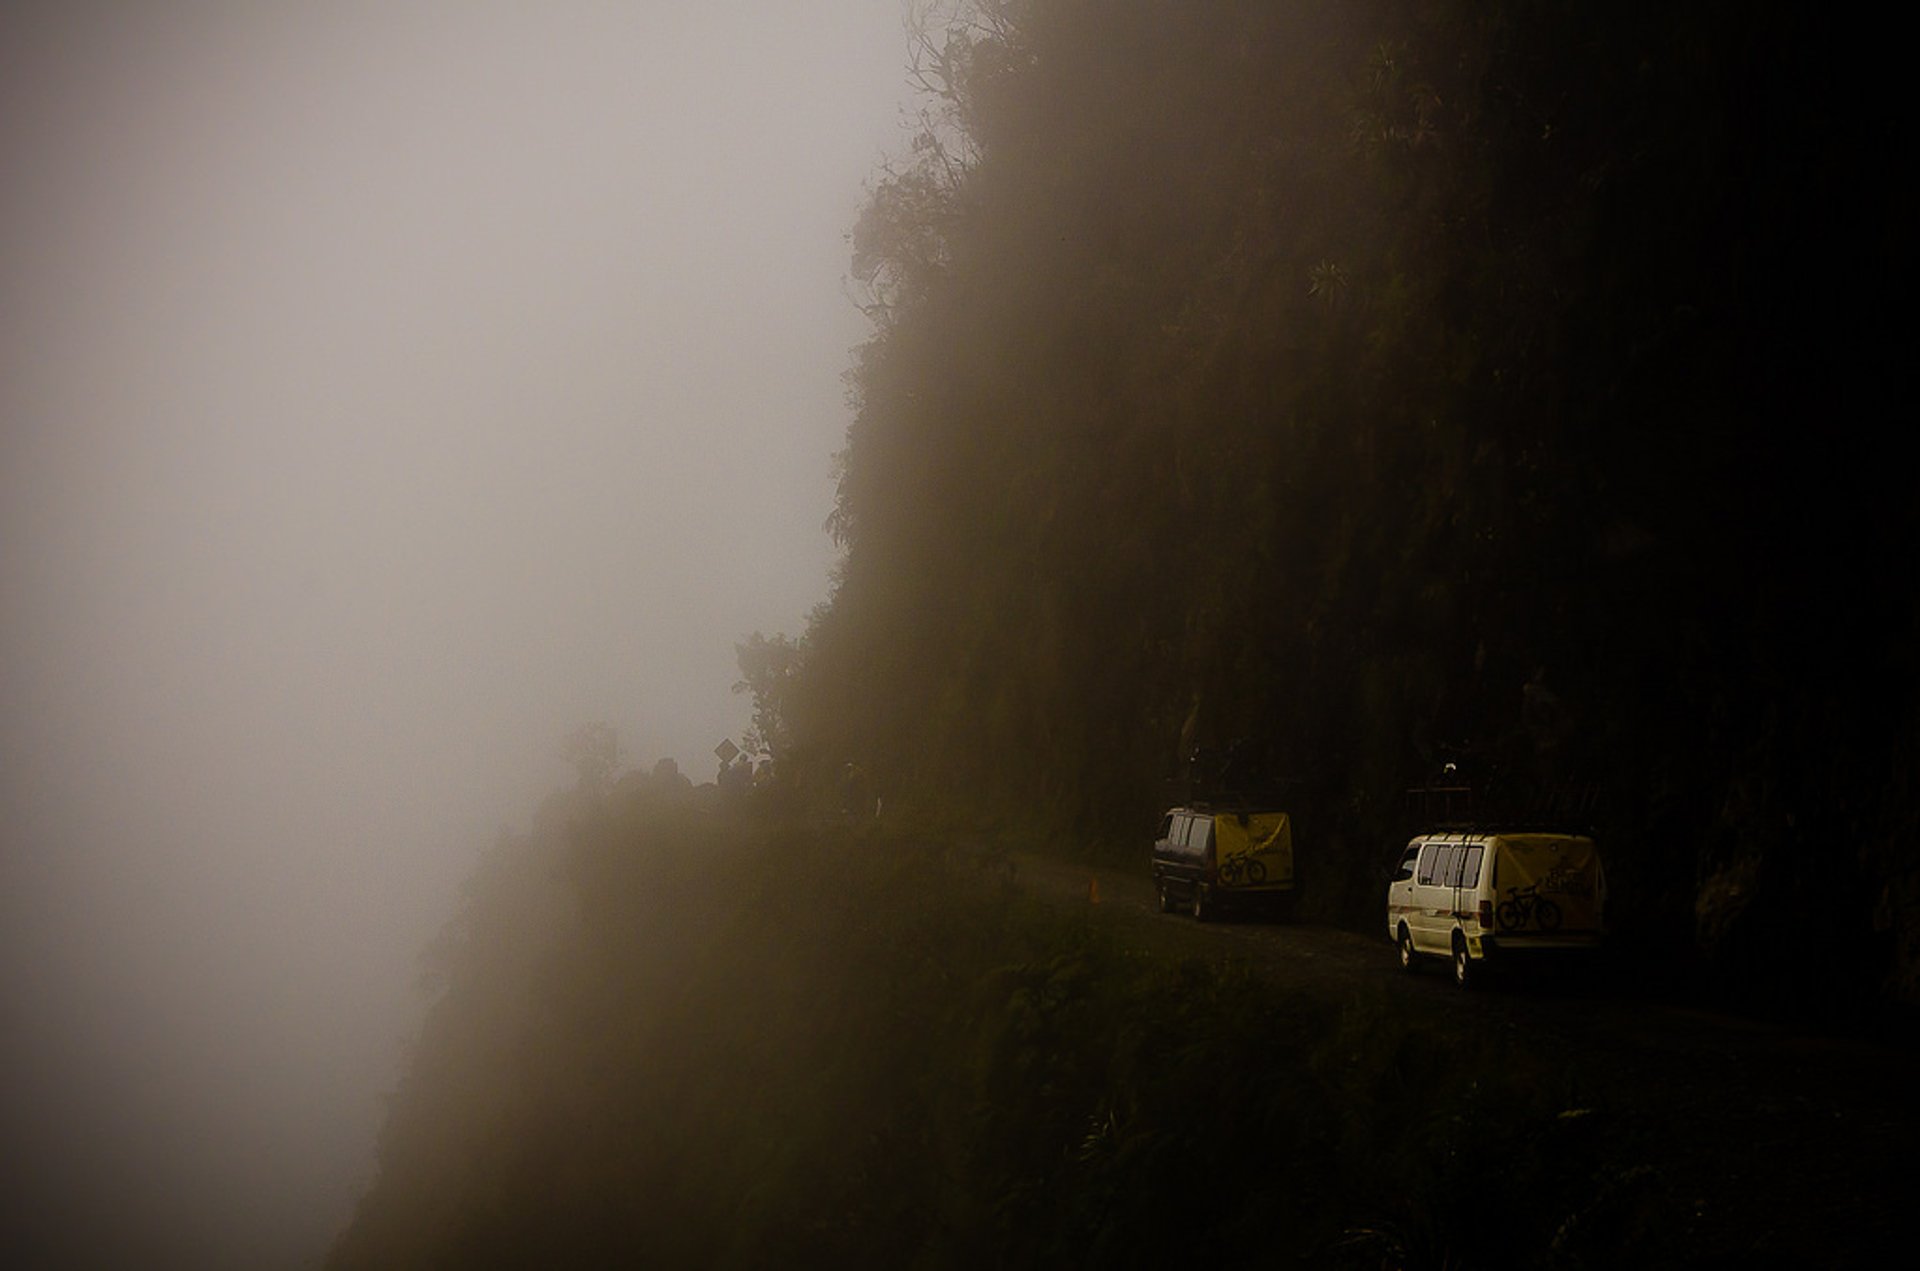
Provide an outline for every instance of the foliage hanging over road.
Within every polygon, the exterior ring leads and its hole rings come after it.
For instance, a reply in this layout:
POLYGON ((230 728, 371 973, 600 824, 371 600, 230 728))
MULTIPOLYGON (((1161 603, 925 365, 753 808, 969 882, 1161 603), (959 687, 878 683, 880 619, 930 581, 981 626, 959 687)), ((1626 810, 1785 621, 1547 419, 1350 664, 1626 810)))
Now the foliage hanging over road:
POLYGON ((1451 758, 1523 803, 1551 790, 1599 788, 1621 925, 1664 950, 1698 945, 1731 979, 1825 995, 1832 984, 1920 992, 1916 670, 1915 510, 1887 411, 1897 328, 1886 312, 1913 272, 1889 146, 1894 78, 1802 6, 1308 0, 987 0, 929 16, 916 65, 930 105, 914 149, 877 181, 852 241, 876 328, 848 375, 854 408, 831 526, 847 552, 834 594, 804 635, 805 664, 778 693, 790 771, 823 784, 847 761, 872 771, 895 800, 1035 820, 1136 849, 1189 748, 1244 742, 1298 787, 1303 851, 1319 854, 1312 902, 1323 916, 1367 921, 1403 818, 1402 791, 1451 758), (1821 928, 1814 948, 1762 938, 1797 915, 1821 928))

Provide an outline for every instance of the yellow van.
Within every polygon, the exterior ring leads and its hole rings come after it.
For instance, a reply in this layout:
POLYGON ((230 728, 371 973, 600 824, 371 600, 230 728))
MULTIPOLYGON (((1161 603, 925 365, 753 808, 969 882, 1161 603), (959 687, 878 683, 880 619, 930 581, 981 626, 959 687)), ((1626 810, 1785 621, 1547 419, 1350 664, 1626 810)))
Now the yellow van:
POLYGON ((1290 815, 1284 812, 1239 810, 1223 811, 1204 805, 1170 809, 1163 817, 1152 851, 1152 870, 1162 913, 1184 909, 1203 922, 1227 908, 1281 907, 1293 897, 1295 877, 1290 815))
POLYGON ((1425 834, 1412 839, 1403 851, 1387 891, 1387 927, 1404 969, 1413 970, 1422 956, 1448 957, 1457 983, 1469 986, 1482 962, 1510 956, 1594 949, 1604 937, 1605 873, 1594 839, 1585 835, 1546 832, 1453 830, 1425 834))

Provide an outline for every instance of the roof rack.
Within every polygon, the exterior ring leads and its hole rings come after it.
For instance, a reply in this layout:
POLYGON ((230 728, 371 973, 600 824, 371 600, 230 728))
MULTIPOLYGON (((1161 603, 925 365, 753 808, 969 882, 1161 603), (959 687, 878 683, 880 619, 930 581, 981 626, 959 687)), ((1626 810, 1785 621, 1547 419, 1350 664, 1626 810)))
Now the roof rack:
POLYGON ((1475 791, 1472 786, 1459 784, 1453 785, 1412 787, 1405 792, 1408 812, 1425 819, 1436 814, 1443 819, 1451 820, 1456 818, 1456 813, 1470 815, 1473 810, 1475 791))
POLYGON ((1594 837, 1593 827, 1586 822, 1569 819, 1521 818, 1495 818, 1473 821, 1434 822, 1418 833, 1423 835, 1440 833, 1488 836, 1508 834, 1547 833, 1594 837))
POLYGON ((1262 812, 1277 812, 1287 810, 1281 805, 1285 802, 1279 799, 1257 798, 1215 798, 1211 799, 1190 799, 1179 805, 1187 810, 1215 814, 1233 814, 1250 815, 1262 812))
POLYGON ((1428 828, 1470 832, 1564 832, 1571 826, 1586 834, 1598 818, 1603 788, 1596 782, 1563 782, 1543 788, 1521 789, 1485 787, 1455 781, 1447 784, 1430 784, 1406 789, 1404 807, 1410 819, 1428 828))

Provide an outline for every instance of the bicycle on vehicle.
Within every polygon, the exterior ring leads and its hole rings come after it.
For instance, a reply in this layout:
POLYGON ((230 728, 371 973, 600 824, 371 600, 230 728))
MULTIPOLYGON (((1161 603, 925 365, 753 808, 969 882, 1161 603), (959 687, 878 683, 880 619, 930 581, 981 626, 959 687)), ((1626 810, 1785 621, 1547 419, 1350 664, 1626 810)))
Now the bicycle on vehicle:
POLYGON ((1495 917, 1500 931, 1511 931, 1525 928, 1531 923, 1543 932, 1556 931, 1562 923, 1562 911, 1554 902, 1538 893, 1538 883, 1524 888, 1516 887, 1509 889, 1509 898, 1501 902, 1496 911, 1495 917))
POLYGON ((1217 872, 1220 885, 1224 887, 1233 887, 1241 884, 1258 885, 1266 882, 1267 872, 1265 864, 1247 852, 1239 852, 1229 856, 1219 862, 1217 872))

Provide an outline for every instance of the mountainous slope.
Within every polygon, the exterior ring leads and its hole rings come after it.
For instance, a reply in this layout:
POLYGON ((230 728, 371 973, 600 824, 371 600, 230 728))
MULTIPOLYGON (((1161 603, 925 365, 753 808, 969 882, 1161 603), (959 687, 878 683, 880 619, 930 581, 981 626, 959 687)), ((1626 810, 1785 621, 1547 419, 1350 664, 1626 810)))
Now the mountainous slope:
POLYGON ((1338 1267, 1691 1265, 1717 1258, 1843 1260, 1891 1237, 1907 1082, 1900 1057, 1748 1035, 1739 1023, 1655 1015, 1631 998, 1507 990, 1466 998, 1436 977, 1402 977, 1384 940, 1356 968, 1349 934, 1289 927, 1234 931, 1157 915, 1116 876, 1106 905, 1087 904, 1082 870, 1038 870, 929 839, 657 798, 551 800, 532 835, 498 846, 439 958, 444 988, 388 1115, 378 1176, 330 1266, 1161 1266, 1173 1261, 1338 1267))
POLYGON ((1366 922, 1396 840, 1413 828, 1402 794, 1455 762, 1493 814, 1569 808, 1597 823, 1610 851, 1618 927, 1664 961, 1696 951, 1728 985, 1806 1002, 1920 989, 1916 670, 1915 508, 1883 403, 1898 399, 1890 305, 1913 270, 1886 154, 1892 77, 1821 18, 1794 7, 1005 0, 928 34, 918 59, 931 110, 912 154, 880 180, 852 241, 877 328, 849 375, 855 408, 832 525, 847 550, 837 589, 804 635, 782 646, 795 667, 770 696, 787 774, 824 791, 853 762, 889 797, 964 818, 1049 824, 1130 849, 1178 783, 1232 750, 1239 780, 1284 787, 1317 869, 1309 913, 1366 922), (1769 936, 1810 913, 1823 934, 1812 946, 1769 936))

